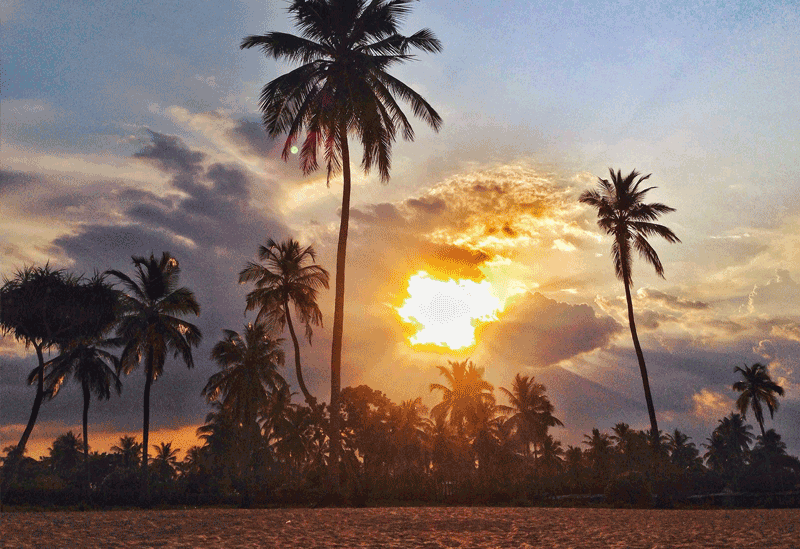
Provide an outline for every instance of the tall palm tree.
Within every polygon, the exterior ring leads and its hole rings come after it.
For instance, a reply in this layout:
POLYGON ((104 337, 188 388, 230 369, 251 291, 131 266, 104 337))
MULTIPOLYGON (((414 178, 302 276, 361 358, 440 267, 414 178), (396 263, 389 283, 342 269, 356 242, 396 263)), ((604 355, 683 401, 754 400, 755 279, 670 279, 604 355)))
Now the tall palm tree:
POLYGON ((561 421, 553 415, 554 407, 546 395, 546 389, 544 385, 536 382, 533 377, 523 376, 518 373, 513 380, 511 390, 501 387, 500 389, 509 400, 509 406, 500 405, 497 409, 506 414, 511 414, 507 421, 516 429, 516 435, 522 443, 526 457, 530 456, 530 447, 532 443, 537 450, 546 438, 548 427, 563 426, 561 421))
MULTIPOLYGON (((258 47, 270 58, 302 63, 299 67, 275 79, 263 88, 260 105, 264 124, 271 138, 287 132, 282 155, 285 161, 303 132, 306 136, 299 153, 303 172, 308 174, 318 169, 318 151, 322 147, 329 180, 331 176, 341 171, 343 178, 343 192, 337 253, 335 301, 331 359, 331 449, 338 453, 339 439, 339 401, 344 310, 346 248, 349 223, 351 186, 349 135, 356 135, 363 148, 362 167, 365 172, 376 166, 383 182, 389 181, 392 145, 399 127, 407 141, 415 137, 410 122, 397 103, 395 96, 410 104, 413 113, 438 132, 442 122, 441 117, 417 92, 387 72, 390 66, 415 58, 410 52, 415 48, 431 53, 441 51, 441 44, 430 30, 423 29, 408 37, 398 34, 400 24, 410 11, 410 0, 292 0, 288 8, 302 36, 279 32, 247 36, 241 44, 242 49, 258 47)), ((333 465, 331 479, 338 490, 337 466, 333 465)))
MULTIPOLYGON (((83 411, 82 418, 85 474, 85 488, 87 496, 91 483, 89 460, 88 427, 88 414, 92 392, 96 395, 99 400, 109 400, 112 387, 117 394, 121 394, 122 384, 117 374, 120 370, 120 364, 118 358, 110 353, 93 345, 91 340, 84 340, 79 342, 74 346, 66 350, 47 364, 50 370, 45 379, 48 389, 49 398, 55 397, 63 383, 71 376, 81 385, 83 396, 83 411)), ((108 344, 110 341, 99 341, 98 344, 108 344)))
POLYGON ((493 386, 483 378, 484 370, 467 359, 462 362, 456 362, 448 361, 451 367, 438 366, 441 375, 445 377, 449 387, 436 383, 430 384, 430 391, 438 390, 442 392, 442 401, 431 409, 430 415, 435 420, 440 417, 448 419, 451 426, 455 428, 459 435, 463 435, 465 426, 473 427, 489 407, 494 409, 495 403, 493 392, 493 386))
POLYGON ((264 322, 271 332, 279 334, 283 331, 284 325, 288 325, 294 348, 296 374, 299 386, 306 401, 312 409, 316 409, 316 400, 307 389, 303 378, 300 357, 300 350, 289 308, 290 302, 294 304, 295 311, 305 328, 305 335, 310 344, 312 335, 312 325, 322 326, 322 314, 316 302, 317 292, 320 287, 329 288, 329 274, 324 268, 313 263, 317 257, 311 246, 303 248, 294 239, 278 244, 272 239, 268 239, 266 246, 259 246, 259 260, 264 264, 250 263, 239 273, 239 283, 254 282, 257 288, 247 295, 247 310, 258 310, 257 322, 264 322))
POLYGON ((631 296, 633 249, 643 258, 654 267, 657 275, 664 278, 664 269, 658 256, 647 240, 648 236, 658 235, 673 244, 681 240, 668 228, 655 222, 660 215, 676 210, 661 203, 643 204, 644 195, 655 187, 640 188, 641 183, 652 175, 641 176, 635 169, 624 178, 619 170, 615 173, 610 167, 611 181, 599 178, 598 188, 581 193, 579 201, 598 209, 598 226, 615 238, 611 249, 616 275, 624 284, 628 313, 629 325, 641 373, 650 422, 652 436, 657 436, 659 431, 644 358, 636 330, 631 296))
POLYGON ((752 367, 744 366, 744 368, 736 367, 733 371, 741 373, 743 379, 734 383, 732 389, 741 393, 736 402, 736 406, 743 418, 746 418, 747 409, 751 408, 759 425, 762 436, 765 436, 763 408, 762 403, 766 405, 772 419, 779 405, 777 396, 784 396, 784 389, 772 380, 765 366, 760 363, 755 363, 752 367))
POLYGON ((185 287, 178 287, 180 271, 179 262, 166 251, 158 260, 151 252, 150 257, 131 256, 136 272, 135 279, 115 269, 107 272, 120 280, 127 291, 121 298, 121 312, 116 333, 125 346, 121 358, 122 369, 127 376, 143 361, 145 375, 142 455, 143 499, 146 503, 149 496, 147 472, 148 462, 150 395, 152 383, 162 374, 168 351, 173 350, 175 359, 180 356, 189 369, 194 366, 191 347, 199 345, 202 335, 198 327, 178 317, 189 314, 199 315, 200 307, 192 291, 185 287))

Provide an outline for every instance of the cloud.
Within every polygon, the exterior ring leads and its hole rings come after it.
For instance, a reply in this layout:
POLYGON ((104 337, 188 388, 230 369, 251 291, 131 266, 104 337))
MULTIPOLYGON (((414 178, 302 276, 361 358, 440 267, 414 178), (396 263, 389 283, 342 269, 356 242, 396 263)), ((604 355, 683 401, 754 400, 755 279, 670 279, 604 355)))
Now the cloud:
POLYGON ((780 312, 785 309, 786 305, 795 301, 800 293, 800 285, 793 280, 788 270, 782 269, 778 269, 774 277, 769 280, 766 284, 761 286, 755 285, 749 295, 747 306, 748 312, 753 313, 780 312))
POLYGON ((503 356, 514 355, 521 357, 526 367, 541 368, 607 346, 615 336, 622 332, 622 326, 610 317, 604 316, 598 317, 589 305, 571 305, 548 298, 537 292, 526 294, 513 303, 499 321, 484 325, 478 332, 480 341, 484 341, 491 350, 503 356))
POLYGON ((727 416, 734 408, 734 400, 727 395, 704 388, 692 395, 692 400, 694 404, 693 414, 702 419, 709 420, 727 416))
POLYGON ((180 138, 155 132, 151 130, 147 130, 152 140, 132 156, 152 163, 167 173, 176 173, 193 174, 200 170, 202 161, 205 157, 205 153, 190 150, 180 138))
POLYGON ((701 310, 708 309, 710 304, 700 301, 694 301, 685 299, 675 296, 650 288, 640 288, 637 293, 638 298, 650 301, 655 302, 669 309, 682 311, 701 310))

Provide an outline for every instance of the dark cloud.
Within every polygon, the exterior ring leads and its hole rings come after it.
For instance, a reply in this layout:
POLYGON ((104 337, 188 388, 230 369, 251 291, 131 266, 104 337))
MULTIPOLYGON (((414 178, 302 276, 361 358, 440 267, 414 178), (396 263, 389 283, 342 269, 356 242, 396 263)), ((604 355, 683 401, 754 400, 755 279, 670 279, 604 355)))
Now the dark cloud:
POLYGON ((411 209, 420 211, 426 214, 433 215, 437 214, 446 209, 446 204, 441 198, 435 197, 424 196, 418 199, 414 198, 406 200, 405 203, 411 209))
POLYGON ((261 122, 250 119, 244 118, 237 121, 236 124, 230 132, 230 136, 234 143, 250 153, 261 157, 266 158, 275 141, 269 137, 261 122))
MULTIPOLYGON (((380 203, 382 204, 368 205, 362 210, 351 208, 350 212, 351 218, 358 222, 374 224, 380 224, 401 226, 406 225, 406 220, 400 213, 395 205, 388 203, 380 203)), ((341 216, 341 208, 336 212, 341 216)))
POLYGON ((654 301, 668 308, 675 310, 702 310, 707 309, 711 306, 705 302, 688 300, 649 288, 642 288, 637 292, 642 298, 654 301))
POLYGON ((192 151, 178 137, 147 130, 152 141, 145 145, 142 150, 136 152, 133 156, 151 163, 168 173, 194 173, 200 170, 205 154, 199 151, 192 151))
POLYGON ((36 182, 38 178, 31 174, 9 170, 4 170, 0 169, 0 196, 5 194, 22 188, 36 182))
POLYGON ((499 321, 487 324, 479 329, 479 341, 485 341, 492 351, 507 356, 511 354, 521 357, 525 365, 534 368, 542 368, 593 350, 607 346, 615 335, 623 329, 616 321, 609 317, 598 317, 589 305, 571 305, 550 299, 538 293, 526 294, 513 303, 499 321))
POLYGON ((235 166, 214 163, 207 171, 207 178, 213 182, 214 188, 221 195, 242 200, 246 200, 250 198, 250 184, 244 171, 235 166))

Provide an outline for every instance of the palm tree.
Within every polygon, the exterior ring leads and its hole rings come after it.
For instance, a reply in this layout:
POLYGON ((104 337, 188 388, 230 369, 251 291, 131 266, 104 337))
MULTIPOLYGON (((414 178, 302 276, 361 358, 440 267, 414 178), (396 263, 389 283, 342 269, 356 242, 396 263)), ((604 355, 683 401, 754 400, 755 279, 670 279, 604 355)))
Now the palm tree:
POLYGON ((123 435, 120 439, 118 445, 112 446, 111 451, 116 454, 120 455, 122 459, 122 466, 126 468, 136 467, 139 463, 141 452, 141 444, 137 442, 134 436, 123 435))
POLYGON ((173 350, 175 359, 180 356, 189 369, 194 366, 191 348, 200 344, 202 336, 200 330, 194 325, 177 317, 189 314, 199 315, 200 307, 192 291, 185 287, 178 287, 180 269, 178 261, 167 252, 163 252, 159 260, 151 253, 149 258, 132 255, 132 261, 136 270, 136 280, 117 270, 107 272, 121 280, 128 292, 121 297, 122 310, 117 328, 117 335, 125 345, 121 359, 122 369, 127 376, 143 361, 145 376, 142 457, 143 492, 142 496, 145 502, 149 497, 147 473, 148 458, 150 396, 152 383, 162 374, 168 350, 173 350))
POLYGON ((511 390, 501 387, 500 389, 508 398, 510 406, 499 405, 497 409, 506 414, 512 414, 507 420, 511 426, 515 428, 517 437, 522 442, 526 458, 530 455, 530 445, 533 444, 536 450, 547 437, 547 428, 564 425, 559 419, 553 416, 554 408, 545 393, 546 389, 542 383, 536 383, 534 377, 522 376, 518 373, 513 381, 511 390))
POLYGON ((565 452, 561 445, 560 441, 554 439, 552 435, 548 434, 543 440, 541 444, 541 454, 539 460, 540 466, 546 471, 551 473, 559 471, 564 467, 564 457, 565 452))
POLYGON ((702 462, 699 457, 699 452, 694 443, 689 441, 690 437, 686 435, 676 428, 671 434, 667 435, 667 447, 670 453, 670 460, 680 471, 685 471, 698 468, 702 462))
MULTIPOLYGON (((260 432, 259 417, 267 415, 270 405, 270 394, 277 392, 286 387, 286 382, 277 370, 285 361, 284 351, 280 347, 282 340, 269 338, 266 325, 249 323, 245 328, 244 336, 232 330, 224 330, 225 337, 212 348, 211 356, 222 369, 210 377, 202 392, 209 402, 218 400, 223 410, 239 429, 243 431, 245 445, 241 466, 247 479, 254 462, 255 450, 260 432)), ((245 502, 249 501, 249 492, 245 496, 245 502)))
POLYGON ((245 326, 244 337, 232 330, 224 330, 225 337, 213 347, 211 354, 222 370, 211 376, 201 393, 211 402, 218 400, 229 417, 248 433, 259 433, 258 417, 267 414, 270 404, 270 394, 286 387, 286 382, 277 369, 283 365, 285 358, 284 352, 280 347, 282 340, 269 338, 265 325, 251 323, 245 326))
POLYGON ((304 382, 301 365, 299 344, 291 317, 289 307, 290 302, 294 304, 296 313, 306 328, 305 334, 308 341, 311 342, 312 330, 311 325, 322 326, 322 314, 316 302, 319 287, 329 288, 329 274, 325 269, 313 263, 317 257, 311 246, 303 248, 293 238, 279 244, 270 238, 265 246, 259 246, 259 260, 265 264, 250 263, 239 273, 239 283, 254 282, 257 288, 247 295, 247 311, 258 309, 257 323, 265 322, 272 333, 281 333, 287 323, 294 347, 296 374, 299 386, 306 401, 312 409, 316 409, 316 400, 309 392, 304 382))
POLYGON ((430 384, 430 391, 438 390, 442 392, 442 401, 431 409, 430 415, 435 420, 440 417, 448 419, 451 426, 455 428, 459 435, 463 435, 465 424, 470 427, 475 426, 488 408, 494 409, 494 403, 493 386, 483 379, 484 369, 477 367, 468 359, 461 362, 448 361, 451 367, 438 366, 441 375, 445 377, 449 387, 436 383, 430 384))
POLYGON ((736 367, 733 371, 741 373, 743 379, 734 383, 732 389, 741 393, 736 402, 737 408, 745 420, 748 407, 752 409, 761 431, 762 437, 765 436, 764 421, 762 403, 766 404, 772 418, 779 405, 777 397, 784 395, 784 389, 772 380, 764 365, 760 363, 756 363, 751 367, 744 366, 744 368, 736 367))
POLYGON ((661 236, 672 244, 681 241, 668 227, 654 223, 660 215, 676 210, 661 203, 646 204, 642 202, 644 195, 655 187, 640 189, 640 184, 649 178, 651 174, 637 178, 640 174, 634 170, 624 178, 619 170, 615 173, 610 167, 611 181, 599 178, 598 188, 581 193, 579 201, 598 209, 598 226, 615 238, 611 249, 616 275, 624 284, 627 303, 629 325, 640 369, 651 426, 651 434, 656 437, 659 432, 646 367, 635 325, 631 295, 632 275, 632 247, 649 263, 653 265, 658 276, 664 277, 664 269, 658 256, 646 238, 653 235, 661 236))
MULTIPOLYGON (((364 0, 292 0, 288 8, 303 36, 277 32, 247 36, 240 45, 244 48, 260 47, 267 57, 301 63, 300 67, 275 79, 263 88, 260 105, 264 124, 271 138, 287 132, 282 155, 286 161, 301 133, 307 134, 299 153, 303 171, 307 175, 318 168, 318 150, 322 147, 329 178, 340 171, 343 177, 343 192, 337 253, 335 301, 331 359, 331 447, 338 462, 339 430, 339 401, 344 310, 346 248, 349 223, 351 186, 349 134, 356 134, 363 148, 362 167, 366 173, 376 165, 382 181, 389 181, 392 144, 399 126, 406 140, 412 140, 414 135, 411 125, 396 100, 397 96, 411 105, 412 112, 438 131, 442 122, 437 112, 414 90, 387 72, 389 66, 415 58, 409 53, 414 47, 429 52, 441 52, 441 45, 430 30, 423 29, 408 37, 399 34, 399 25, 410 11, 411 0, 373 0, 367 4, 364 0)), ((332 476, 334 487, 338 490, 338 477, 332 476)))
POLYGON ((71 430, 55 439, 51 448, 49 448, 49 459, 50 465, 56 474, 66 479, 73 477, 75 473, 81 458, 81 450, 82 442, 80 436, 76 436, 71 430))
MULTIPOLYGON (((37 389, 29 420, 17 446, 16 456, 23 457, 27 442, 35 425, 39 410, 46 394, 44 383, 45 371, 44 351, 54 347, 64 346, 77 340, 99 337, 115 319, 116 293, 102 282, 102 277, 96 276, 89 280, 69 274, 62 270, 53 270, 48 264, 43 267, 28 267, 18 270, 12 279, 4 278, 0 293, 0 335, 9 335, 27 346, 33 346, 38 360, 38 365, 29 381, 36 383, 37 389)), ((15 460, 10 467, 4 469, 1 493, 6 494, 7 483, 14 479, 19 464, 15 460)))
POLYGON ((591 435, 584 435, 584 444, 588 446, 585 454, 589 459, 593 467, 596 477, 603 479, 608 471, 612 454, 612 443, 610 437, 605 433, 600 432, 598 428, 593 428, 591 435))
MULTIPOLYGON (((117 373, 120 369, 120 364, 118 358, 107 351, 98 348, 85 340, 68 349, 46 365, 50 370, 46 377, 49 398, 55 397, 63 383, 71 376, 81 385, 83 396, 83 413, 82 417, 85 475, 86 484, 85 488, 87 496, 91 483, 89 460, 88 427, 88 413, 92 392, 96 395, 99 400, 108 400, 111 395, 112 386, 117 395, 121 394, 122 384, 117 373)), ((100 341, 99 344, 108 344, 108 341, 100 341)))
POLYGON ((180 449, 171 447, 172 443, 162 443, 153 446, 156 455, 152 459, 152 464, 157 476, 163 481, 172 479, 175 475, 178 464, 177 455, 180 449))

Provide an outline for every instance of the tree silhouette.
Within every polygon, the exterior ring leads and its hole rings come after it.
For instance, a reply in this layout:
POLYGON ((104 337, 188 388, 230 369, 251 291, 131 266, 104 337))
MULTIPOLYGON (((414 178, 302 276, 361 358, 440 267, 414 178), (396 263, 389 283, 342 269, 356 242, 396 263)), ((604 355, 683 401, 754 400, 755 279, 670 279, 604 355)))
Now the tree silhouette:
POLYGON ((779 405, 777 396, 784 396, 784 389, 772 380, 764 365, 756 362, 752 367, 736 367, 733 371, 741 373, 743 379, 733 384, 732 389, 741 393, 736 402, 737 409, 745 420, 748 408, 752 409, 761 431, 762 436, 765 436, 763 408, 762 403, 766 405, 772 419, 779 405))
MULTIPOLYGON (((40 407, 46 394, 45 385, 45 364, 43 352, 53 347, 65 347, 76 341, 100 337, 115 320, 116 293, 102 282, 102 276, 89 280, 69 274, 62 270, 55 270, 46 265, 42 267, 27 267, 17 271, 12 279, 5 278, 0 293, 0 332, 24 343, 26 347, 33 346, 37 356, 38 364, 28 382, 36 383, 37 389, 29 420, 17 446, 16 456, 23 456, 27 442, 34 427, 40 407)), ((16 474, 17 462, 3 471, 2 492, 6 493, 7 484, 16 474)))
POLYGON ((249 482, 261 429, 258 418, 268 414, 270 403, 270 395, 286 387, 286 382, 277 369, 284 365, 285 355, 280 346, 281 340, 271 339, 267 334, 266 325, 249 323, 245 328, 244 337, 232 330, 224 330, 225 337, 213 347, 211 354, 222 370, 211 376, 201 393, 210 401, 218 400, 229 417, 244 434, 245 447, 240 455, 241 468, 248 482, 245 503, 249 502, 249 482))
POLYGON ((131 256, 136 272, 136 280, 117 270, 107 271, 122 282, 127 291, 121 298, 121 313, 117 329, 117 335, 125 345, 121 359, 122 368, 127 376, 143 361, 145 373, 142 461, 143 488, 142 497, 145 504, 149 498, 148 461, 150 397, 152 383, 162 374, 168 351, 173 349, 175 358, 180 357, 190 369, 194 366, 191 347, 199 345, 202 337, 200 330, 194 325, 177 317, 189 314, 199 315, 200 307, 192 291, 184 287, 178 287, 180 269, 178 261, 167 252, 163 252, 159 260, 151 253, 150 258, 131 256))
POLYGON ((111 451, 121 457, 122 461, 122 466, 126 468, 131 468, 136 467, 139 463, 140 457, 142 453, 141 444, 137 442, 135 437, 126 435, 123 435, 120 439, 118 444, 111 447, 111 451))
POLYGON ((522 443, 526 458, 530 455, 530 447, 532 443, 537 450, 547 437, 547 431, 550 427, 563 426, 562 422, 553 415, 554 408, 545 393, 546 389, 542 383, 536 383, 533 377, 523 376, 516 374, 512 384, 511 391, 501 386, 500 390, 505 394, 509 401, 509 406, 500 405, 497 409, 506 414, 511 414, 507 421, 515 430, 516 435, 522 443))
MULTIPOLYGON (((343 177, 343 191, 336 266, 335 300, 331 358, 331 446, 334 462, 338 461, 339 433, 339 394, 341 387, 341 363, 344 311, 346 249, 350 210, 351 180, 348 134, 356 134, 363 148, 362 168, 367 172, 376 166, 382 181, 389 181, 392 147, 399 126, 406 140, 412 140, 414 135, 411 125, 397 103, 395 96, 410 104, 414 115, 421 118, 438 132, 442 122, 440 116, 417 92, 387 72, 392 65, 413 59, 410 52, 414 47, 429 52, 441 52, 441 44, 427 28, 407 37, 399 34, 399 25, 410 11, 411 0, 374 0, 368 4, 362 0, 292 0, 288 8, 302 36, 276 32, 245 37, 241 48, 259 47, 269 57, 303 64, 299 67, 273 80, 263 88, 260 105, 264 124, 271 138, 287 132, 282 156, 287 159, 300 135, 304 132, 306 136, 299 153, 303 171, 307 175, 318 168, 318 150, 322 148, 329 178, 340 171, 343 177)), ((334 490, 338 490, 338 467, 334 464, 331 470, 334 490)))
POLYGON ((172 448, 172 443, 162 443, 153 446, 155 454, 152 460, 152 465, 157 477, 163 481, 169 480, 175 477, 178 464, 177 453, 181 450, 177 448, 172 448))
POLYGON ((430 391, 438 390, 442 392, 442 401, 431 409, 430 415, 435 421, 438 417, 447 418, 450 424, 460 435, 464 434, 465 426, 474 427, 485 412, 486 408, 494 406, 493 386, 483 379, 484 369, 477 367, 468 359, 461 362, 448 361, 451 367, 438 366, 441 375, 445 377, 449 387, 436 383, 430 384, 430 391))
POLYGON ((328 288, 329 274, 325 269, 313 263, 316 258, 314 249, 310 246, 303 248, 293 238, 280 244, 269 238, 266 245, 259 247, 259 259, 263 264, 250 263, 239 273, 239 283, 254 282, 256 289, 247 294, 247 310, 258 310, 257 323, 265 323, 271 333, 280 334, 287 323, 294 347, 296 376, 301 390, 307 403, 312 409, 316 409, 316 400, 307 389, 302 373, 299 345, 289 309, 290 302, 294 304, 295 311, 306 330, 306 337, 310 344, 312 333, 312 325, 322 326, 322 314, 316 302, 319 287, 328 288))
POLYGON ((112 387, 119 396, 122 389, 122 385, 117 373, 120 369, 119 361, 116 356, 91 344, 91 342, 85 340, 68 349, 57 357, 47 363, 50 370, 46 377, 46 382, 50 399, 55 397, 63 383, 71 376, 81 385, 83 397, 83 410, 82 417, 85 473, 85 489, 87 496, 91 482, 89 458, 88 429, 88 413, 92 392, 96 395, 99 400, 109 400, 112 387))
POLYGON ((655 438, 659 431, 644 358, 636 330, 630 289, 632 284, 632 248, 636 250, 640 256, 653 266, 657 275, 664 278, 664 271, 659 257, 646 238, 655 235, 662 237, 671 243, 680 242, 679 238, 667 227, 654 223, 660 215, 676 210, 661 203, 646 204, 642 202, 644 195, 655 187, 640 189, 640 183, 649 178, 651 174, 637 178, 640 174, 634 170, 624 178, 619 170, 615 173, 610 167, 611 181, 599 178, 598 188, 581 193, 579 201, 594 207, 598 210, 598 226, 615 238, 611 249, 616 275, 624 284, 627 304, 629 325, 640 369, 651 426, 651 433, 655 438))

